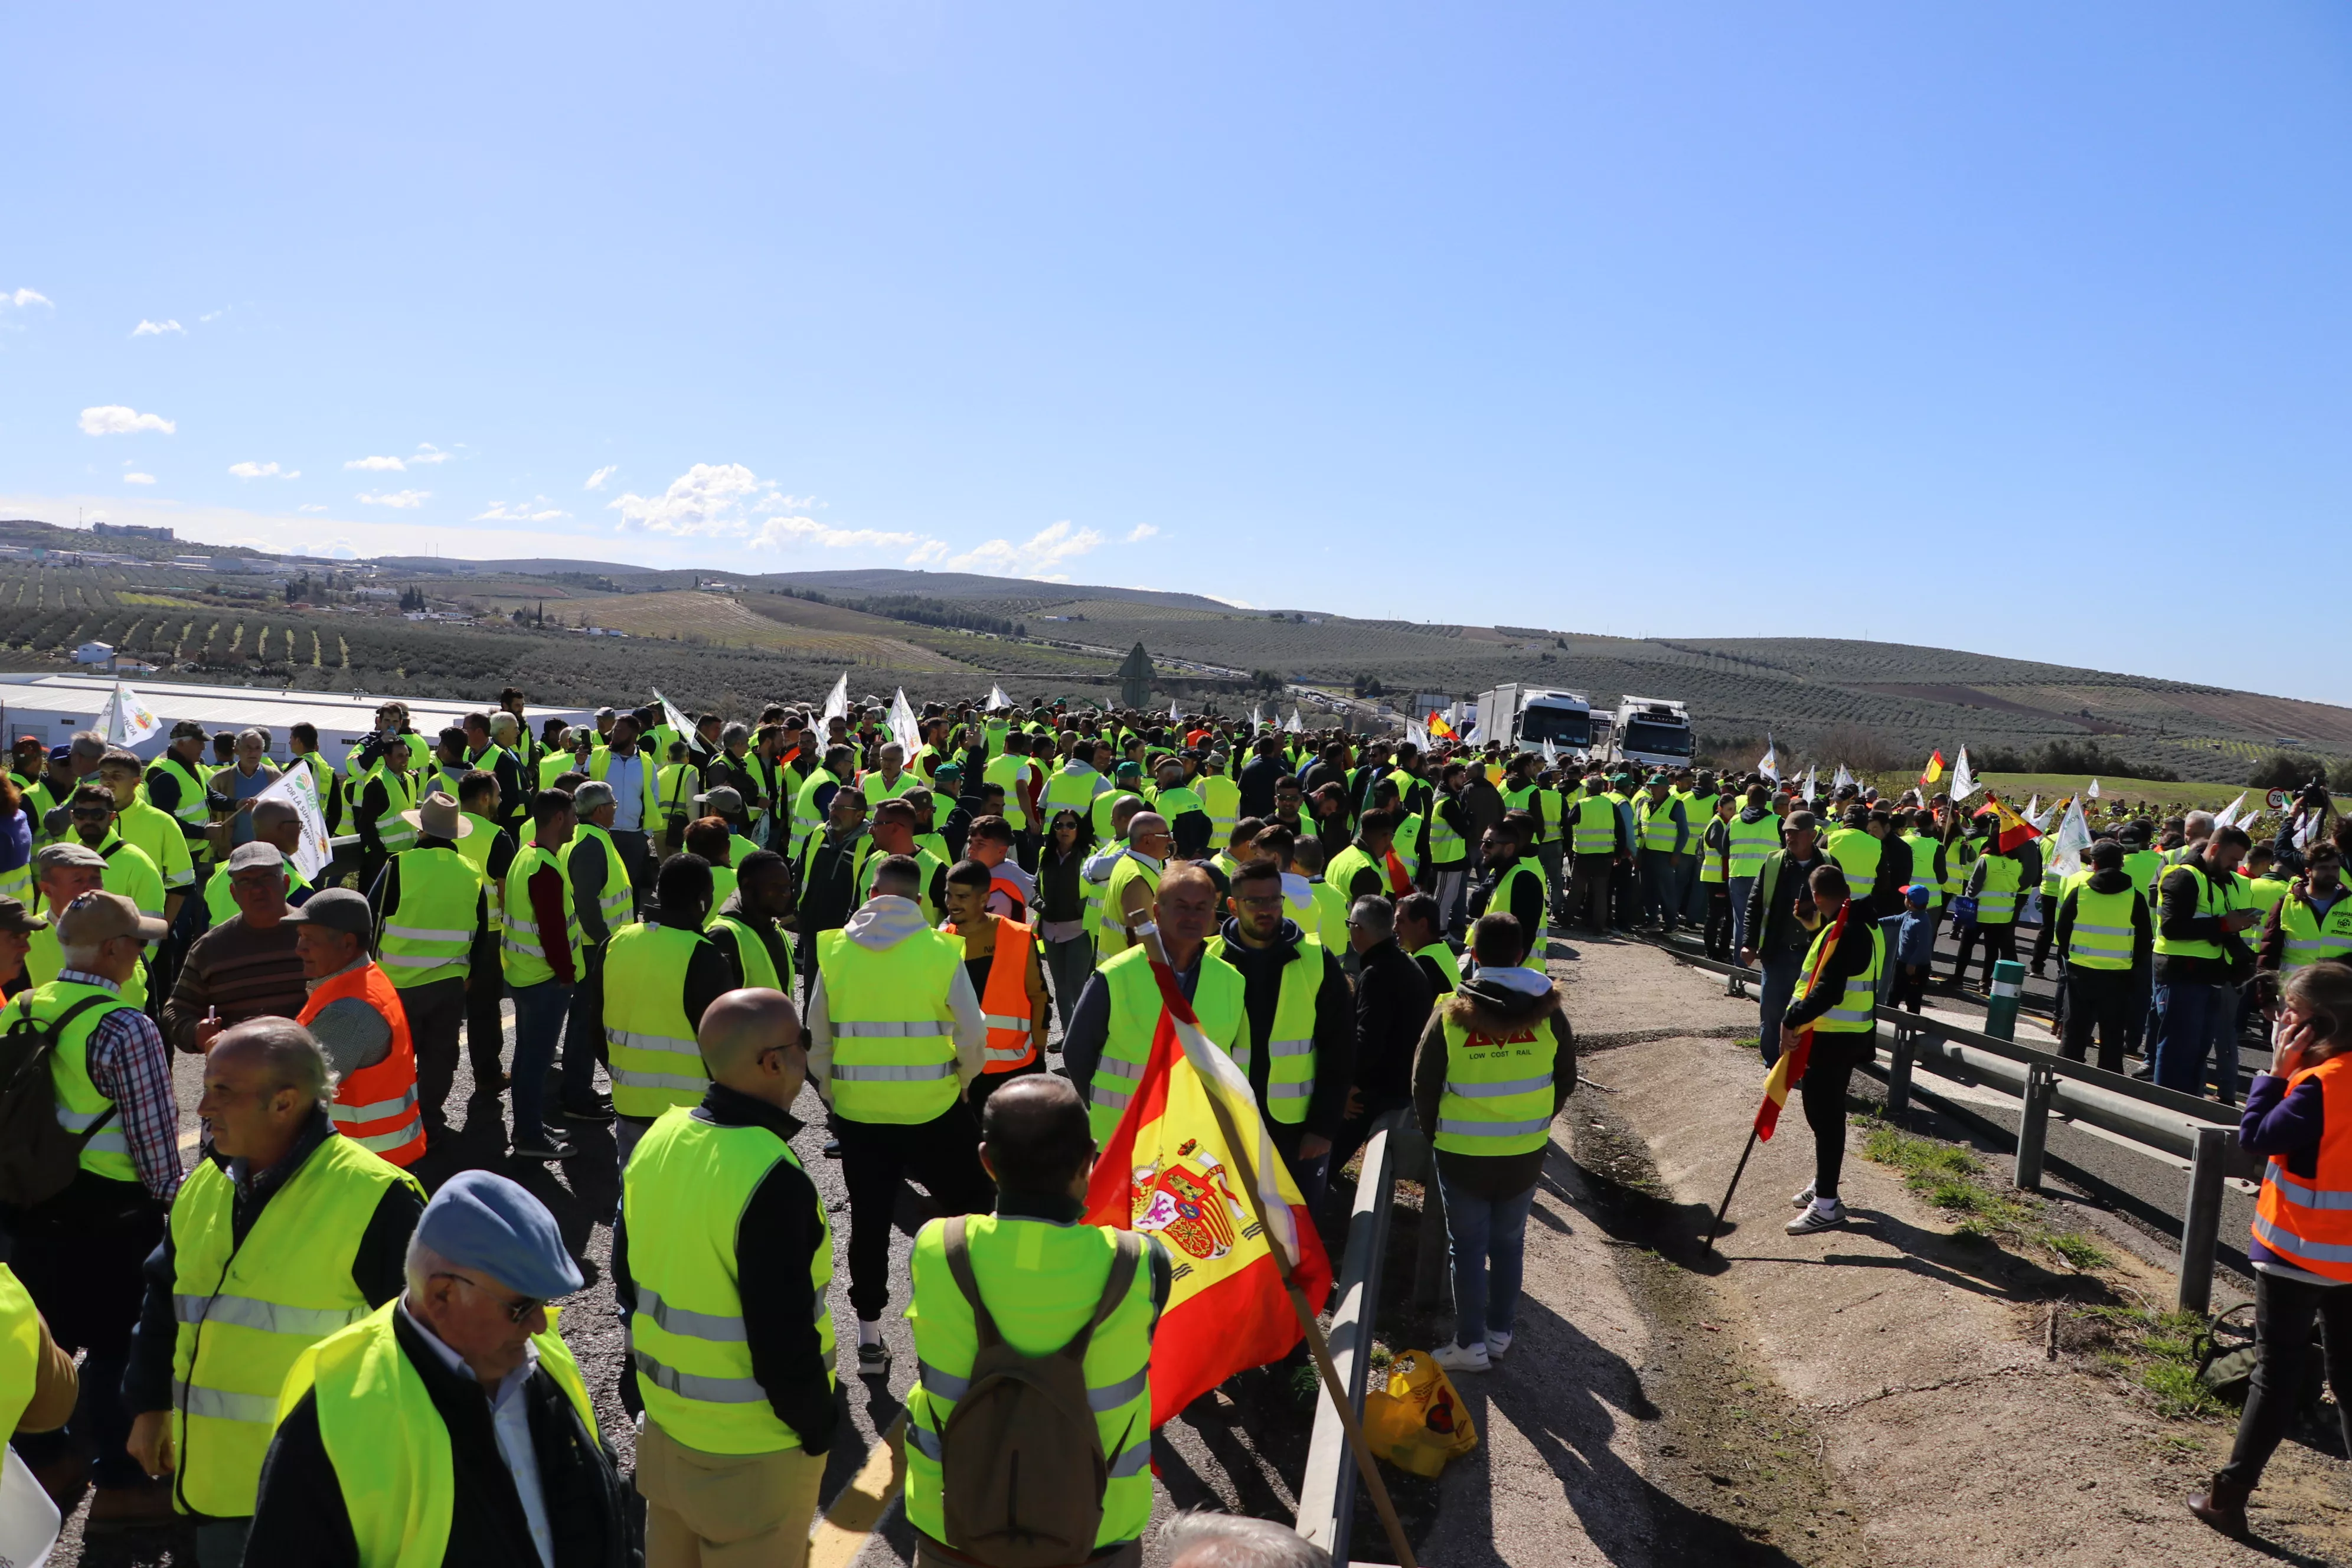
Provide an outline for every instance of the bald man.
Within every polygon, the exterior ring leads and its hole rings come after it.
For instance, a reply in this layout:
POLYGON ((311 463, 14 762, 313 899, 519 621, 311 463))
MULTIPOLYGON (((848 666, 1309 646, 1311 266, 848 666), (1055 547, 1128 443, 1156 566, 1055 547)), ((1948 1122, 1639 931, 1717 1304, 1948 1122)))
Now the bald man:
POLYGON ((631 1408, 645 1413, 635 1483, 647 1504, 646 1562, 655 1568, 738 1563, 797 1566, 805 1561, 809 1529, 836 1423, 829 1290, 833 1253, 824 1205, 790 1145, 803 1125, 789 1113, 807 1074, 805 1041, 793 1001, 774 989, 739 989, 721 995, 704 1011, 696 1038, 712 1081, 698 1106, 667 1110, 639 1142, 625 1173, 622 1214, 612 1245, 615 1292, 628 1322, 634 1375, 624 1385, 631 1408))

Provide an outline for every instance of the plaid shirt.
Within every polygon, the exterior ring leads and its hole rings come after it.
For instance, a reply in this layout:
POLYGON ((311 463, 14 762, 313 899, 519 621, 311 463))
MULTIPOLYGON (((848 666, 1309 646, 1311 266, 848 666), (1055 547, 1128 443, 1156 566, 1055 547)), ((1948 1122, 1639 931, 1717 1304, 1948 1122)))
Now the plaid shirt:
MULTIPOLYGON (((168 1051, 154 1022, 135 1009, 119 1008, 108 1014, 94 1029, 86 1050, 87 1070, 95 1088, 115 1104, 134 1168, 151 1194, 168 1205, 175 1195, 182 1179, 178 1138, 178 1114, 168 1051)), ((58 978, 119 994, 120 986, 101 975, 68 968, 58 978)))

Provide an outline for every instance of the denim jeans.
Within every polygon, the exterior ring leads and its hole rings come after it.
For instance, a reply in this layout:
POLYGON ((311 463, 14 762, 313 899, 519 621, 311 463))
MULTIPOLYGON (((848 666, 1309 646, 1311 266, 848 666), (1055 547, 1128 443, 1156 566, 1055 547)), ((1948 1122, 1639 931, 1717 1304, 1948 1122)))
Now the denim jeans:
POLYGON ((2213 1055, 2213 1077, 2222 1100, 2234 1103, 2238 1100, 2237 988, 2232 985, 2158 980, 2153 989, 2157 1030, 2152 1046, 2155 1082, 2193 1095, 2204 1094, 2208 1053, 2213 1055))
POLYGON ((1802 952, 1793 952, 1780 955, 1760 955, 1761 981, 1759 999, 1759 1047, 1764 1063, 1769 1068, 1779 1059, 1780 1021, 1791 1003, 1802 963, 1802 952))
POLYGON ((1458 1187, 1439 1174, 1451 1257, 1456 1321, 1455 1342, 1465 1346, 1484 1343, 1489 1331, 1511 1332, 1523 1277, 1524 1236, 1536 1190, 1533 1186, 1507 1199, 1494 1203, 1458 1187))
POLYGON ((1671 924, 1679 912, 1679 876, 1671 853, 1664 850, 1643 849, 1639 854, 1640 910, 1642 921, 1671 924))
POLYGON ((561 1049, 562 1100, 565 1110, 584 1110, 594 1101, 593 1073, 599 1058, 606 1053, 602 977, 605 953, 603 944, 583 944, 584 984, 573 988, 561 1049))
POLYGON ((1046 941, 1043 943, 1045 963, 1052 985, 1055 1010, 1065 1034, 1087 979, 1095 970, 1095 957, 1092 938, 1083 932, 1068 941, 1046 941))
POLYGON ((1732 908, 1733 938, 1732 944, 1734 954, 1747 945, 1745 922, 1748 902, 1756 879, 1752 876, 1734 877, 1729 879, 1728 886, 1732 908))
POLYGON ((511 1086, 513 1107, 512 1141, 518 1145, 544 1136, 545 1076, 552 1063, 571 1007, 574 986, 553 979, 538 984, 513 988, 509 993, 515 1007, 516 1040, 511 1086))

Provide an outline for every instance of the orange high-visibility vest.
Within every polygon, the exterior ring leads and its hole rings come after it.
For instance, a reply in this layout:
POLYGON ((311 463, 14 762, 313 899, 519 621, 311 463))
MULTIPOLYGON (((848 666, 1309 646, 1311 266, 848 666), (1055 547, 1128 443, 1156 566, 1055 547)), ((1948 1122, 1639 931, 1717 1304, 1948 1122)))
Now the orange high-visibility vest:
POLYGON ((1028 908, 1028 899, 1021 885, 999 874, 992 868, 991 889, 992 893, 1002 893, 1013 906, 1019 915, 1026 915, 1028 908))
POLYGON ((2291 1175, 2284 1160, 2274 1154, 2269 1160, 2251 1231, 2264 1246, 2295 1267, 2336 1280, 2352 1282, 2352 1057, 2338 1057, 2293 1074, 2288 1082, 2288 1093, 2307 1079, 2316 1079, 2323 1093, 2325 1125, 2312 1180, 2291 1175))
POLYGON ((427 1142, 418 1101, 416 1064, 404 1011, 396 988, 379 965, 370 962, 323 983, 311 992, 296 1022, 307 1026, 330 1004, 347 997, 359 997, 385 1019, 391 1029, 391 1051, 382 1061, 342 1077, 328 1108, 338 1131, 395 1165, 406 1166, 424 1155, 427 1142))
POLYGON ((1032 947, 1033 927, 1003 917, 991 915, 997 927, 992 963, 981 1004, 987 1032, 983 1074, 1005 1074, 1033 1064, 1037 1058, 1032 1027, 1032 1011, 1025 983, 1032 947))

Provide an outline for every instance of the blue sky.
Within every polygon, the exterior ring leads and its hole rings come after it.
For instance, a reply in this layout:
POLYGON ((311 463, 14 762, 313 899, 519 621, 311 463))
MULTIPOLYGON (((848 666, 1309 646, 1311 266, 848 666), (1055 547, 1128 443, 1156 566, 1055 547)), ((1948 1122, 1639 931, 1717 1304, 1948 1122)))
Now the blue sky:
POLYGON ((2352 12, 2339 5, 1058 6, 836 0, 814 6, 34 6, 13 16, 0 220, 0 515, 172 521, 196 537, 320 551, 552 553, 756 570, 913 563, 1192 590, 1264 605, 1649 635, 1871 635, 2352 701, 2352 667, 2271 627, 2318 580, 2323 623, 2341 622, 2352 494, 2352 12))

